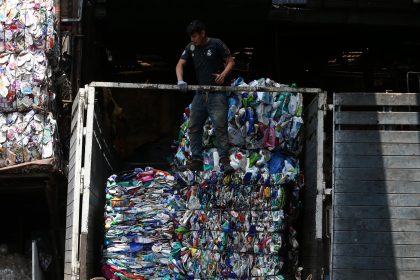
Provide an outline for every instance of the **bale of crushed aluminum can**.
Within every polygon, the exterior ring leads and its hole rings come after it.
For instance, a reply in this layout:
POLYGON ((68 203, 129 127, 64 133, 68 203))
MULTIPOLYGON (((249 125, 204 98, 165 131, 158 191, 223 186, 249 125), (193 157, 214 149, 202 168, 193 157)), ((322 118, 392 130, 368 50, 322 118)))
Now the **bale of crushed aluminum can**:
POLYGON ((51 113, 47 114, 41 114, 33 110, 26 113, 17 112, 9 113, 0 113, 0 168, 12 166, 17 164, 26 163, 38 160, 53 158, 57 152, 57 137, 56 122, 51 113))

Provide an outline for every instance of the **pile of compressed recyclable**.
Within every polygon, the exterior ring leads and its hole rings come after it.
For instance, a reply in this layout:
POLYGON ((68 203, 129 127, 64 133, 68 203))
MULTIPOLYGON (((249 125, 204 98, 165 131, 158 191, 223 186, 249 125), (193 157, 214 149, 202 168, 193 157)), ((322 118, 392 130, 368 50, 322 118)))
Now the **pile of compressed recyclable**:
POLYGON ((0 2, 1 41, 0 48, 0 52, 18 53, 27 50, 42 50, 48 52, 52 50, 55 46, 56 31, 55 30, 55 8, 53 0, 9 0, 0 2))
POLYGON ((48 62, 43 51, 40 50, 35 53, 30 51, 23 51, 18 54, 10 53, 4 53, 0 54, 0 112, 26 111, 31 109, 46 110, 54 97, 52 93, 48 89, 48 83, 51 76, 51 71, 48 66, 48 62))
POLYGON ((47 56, 54 51, 56 33, 54 27, 55 18, 54 1, 50 0, 30 0, 24 1, 10 0, 0 2, 0 122, 1 128, 0 147, 1 167, 9 166, 26 162, 54 157, 55 145, 56 141, 50 139, 56 139, 56 123, 51 112, 55 112, 53 103, 55 96, 52 90, 51 69, 47 56))
MULTIPOLYGON (((105 214, 105 244, 103 264, 103 275, 110 279, 188 279, 300 279, 299 246, 294 224, 300 209, 300 191, 303 185, 298 156, 301 150, 302 121, 302 94, 282 91, 272 93, 260 92, 245 92, 231 93, 229 99, 229 116, 230 162, 236 172, 226 176, 219 168, 219 156, 214 144, 214 134, 210 121, 205 124, 203 139, 205 150, 203 172, 184 171, 171 174, 150 168, 146 170, 137 169, 126 174, 110 176, 107 185, 107 202, 105 214)), ((188 133, 189 111, 188 107, 184 113, 184 121, 181 127, 174 166, 184 165, 191 157, 188 133)), ((250 86, 281 87, 267 78, 251 82, 250 86)), ((247 86, 242 79, 237 79, 233 86, 247 86)))
POLYGON ((16 112, 6 114, 4 113, 0 113, 0 142, 3 146, 0 150, 0 168, 26 162, 43 159, 50 158, 54 155, 53 147, 54 143, 53 135, 55 135, 56 123, 50 112, 47 116, 32 110, 26 113, 16 112))
MULTIPOLYGON (((236 170, 232 176, 224 176, 219 167, 219 156, 214 144, 214 134, 210 120, 204 127, 203 142, 206 149, 204 156, 204 171, 195 176, 190 172, 179 173, 177 177, 184 178, 183 185, 187 186, 184 196, 188 210, 180 220, 176 240, 172 245, 171 266, 176 279, 190 279, 208 277, 215 279, 224 278, 243 279, 256 278, 285 279, 289 276, 299 275, 299 269, 297 233, 293 225, 300 208, 300 200, 299 196, 303 181, 300 173, 298 156, 302 148, 301 141, 303 121, 302 117, 303 107, 301 93, 273 92, 245 92, 231 93, 229 99, 228 128, 229 134, 231 166, 236 170)), ((175 165, 184 165, 191 157, 188 134, 189 108, 184 111, 184 122, 181 127, 178 150, 175 156, 175 165)), ((248 85, 241 79, 236 79, 234 86, 259 86, 280 87, 280 85, 268 79, 253 81, 248 85)))
POLYGON ((138 169, 108 178, 106 190, 105 223, 105 238, 102 272, 107 279, 139 279, 143 277, 150 279, 162 279, 169 274, 168 264, 170 256, 172 240, 177 221, 182 217, 185 206, 181 196, 177 194, 175 177, 166 172, 147 168, 146 170, 138 169))

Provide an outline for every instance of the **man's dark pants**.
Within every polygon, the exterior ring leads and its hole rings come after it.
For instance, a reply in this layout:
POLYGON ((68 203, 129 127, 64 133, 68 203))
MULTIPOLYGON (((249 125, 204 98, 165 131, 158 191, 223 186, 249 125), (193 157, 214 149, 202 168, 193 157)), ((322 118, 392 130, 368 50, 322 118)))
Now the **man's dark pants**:
POLYGON ((189 134, 191 147, 192 157, 193 160, 203 160, 203 149, 202 145, 203 127, 208 117, 210 117, 216 136, 216 147, 221 159, 228 157, 228 125, 227 121, 228 109, 228 98, 226 92, 209 92, 197 91, 192 101, 189 128, 189 134))

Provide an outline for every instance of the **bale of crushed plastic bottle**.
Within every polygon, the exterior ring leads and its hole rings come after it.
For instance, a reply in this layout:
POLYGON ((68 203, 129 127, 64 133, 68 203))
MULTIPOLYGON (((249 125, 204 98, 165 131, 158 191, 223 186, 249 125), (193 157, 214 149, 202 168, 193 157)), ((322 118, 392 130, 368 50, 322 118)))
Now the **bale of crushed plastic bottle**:
POLYGON ((175 188, 176 182, 173 176, 163 171, 148 168, 145 170, 137 169, 117 175, 113 175, 108 178, 106 189, 105 224, 105 239, 102 272, 107 279, 139 279, 143 277, 149 279, 162 279, 169 274, 168 266, 174 230, 177 222, 183 214, 185 205, 175 188))
MULTIPOLYGON (((214 144, 216 140, 210 119, 203 127, 203 136, 204 156, 202 172, 185 171, 176 173, 178 184, 185 186, 183 193, 187 209, 176 230, 177 240, 172 243, 171 261, 170 266, 175 279, 193 279, 207 277, 217 279, 248 279, 253 278, 284 279, 299 272, 299 246, 294 225, 300 209, 300 191, 303 185, 298 156, 302 149, 303 109, 302 94, 278 91, 273 93, 263 92, 245 92, 231 93, 229 97, 228 128, 230 151, 230 164, 235 170, 234 174, 225 176, 221 171, 218 152, 214 144)), ((190 112, 191 108, 186 108, 184 115, 184 122, 181 127, 174 163, 175 167, 185 165, 191 158, 190 142, 188 132, 190 112)), ((260 86, 281 87, 267 78, 250 82, 249 86, 260 86)), ((240 77, 232 84, 236 86, 248 86, 240 77)))

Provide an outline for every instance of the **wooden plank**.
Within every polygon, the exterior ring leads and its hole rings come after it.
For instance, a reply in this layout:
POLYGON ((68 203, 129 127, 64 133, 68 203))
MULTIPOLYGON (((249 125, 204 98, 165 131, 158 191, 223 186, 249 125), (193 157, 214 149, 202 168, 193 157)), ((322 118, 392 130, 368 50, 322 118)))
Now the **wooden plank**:
POLYGON ((317 174, 316 175, 316 197, 315 202, 316 206, 315 213, 315 224, 316 240, 323 240, 324 216, 323 202, 324 182, 324 174, 323 170, 324 162, 324 143, 325 139, 324 130, 324 111, 320 109, 326 105, 327 95, 325 92, 318 94, 318 106, 319 110, 317 112, 317 131, 316 138, 317 148, 315 149, 317 157, 316 170, 317 174))
POLYGON ((335 148, 335 154, 338 155, 382 155, 411 156, 420 155, 420 144, 392 144, 384 143, 386 144, 378 143, 336 143, 335 148))
POLYGON ((67 262, 67 263, 71 261, 72 257, 71 256, 71 251, 65 251, 65 262, 67 262))
POLYGON ((395 232, 408 231, 419 231, 420 227, 420 220, 394 219, 374 219, 352 218, 337 218, 334 220, 335 226, 335 230, 340 231, 360 231, 364 232, 369 231, 391 231, 395 232))
POLYGON ((70 150, 70 157, 68 179, 69 177, 68 186, 68 193, 73 194, 72 196, 68 196, 67 215, 72 214, 72 221, 66 220, 66 242, 71 242, 71 250, 66 252, 66 258, 69 258, 65 264, 65 269, 69 269, 72 270, 76 268, 77 264, 79 240, 78 241, 79 229, 79 216, 80 194, 80 174, 82 162, 83 128, 84 114, 84 92, 82 88, 73 102, 71 128, 72 136, 71 141, 75 141, 70 150))
POLYGON ((72 214, 68 215, 66 217, 66 226, 67 224, 66 228, 69 224, 70 226, 72 222, 72 214))
POLYGON ((376 206, 347 206, 335 205, 334 218, 374 218, 381 219, 379 218, 387 219, 391 218, 396 219, 420 219, 420 207, 398 207, 376 206))
POLYGON ((70 149, 73 148, 73 147, 76 143, 77 138, 76 135, 72 135, 70 141, 70 149))
POLYGON ((73 226, 68 226, 66 229, 66 235, 65 233, 66 238, 70 238, 72 235, 73 226))
POLYGON ((390 207, 399 206, 404 206, 408 207, 412 206, 416 207, 420 207, 420 194, 372 194, 368 195, 359 193, 353 194, 346 193, 344 194, 335 194, 335 204, 342 206, 386 206, 390 207))
POLYGON ((407 181, 420 181, 420 169, 395 169, 373 168, 335 168, 335 178, 339 180, 371 180, 375 181, 379 180, 400 181, 406 180, 407 181))
POLYGON ((75 114, 79 112, 75 111, 73 115, 72 113, 72 118, 70 130, 72 133, 73 136, 73 132, 76 131, 78 123, 78 119, 76 117, 77 115, 75 114))
MULTIPOLYGON (((193 85, 188 85, 188 90, 193 91, 197 90, 214 92, 219 91, 245 92, 243 91, 252 92, 281 92, 318 93, 322 90, 318 88, 297 88, 285 86, 275 87, 262 87, 258 86, 254 87, 246 86, 242 87, 224 86, 193 85)), ((107 82, 106 82, 93 82, 89 84, 89 87, 121 88, 137 89, 146 90, 172 90, 179 91, 179 86, 172 84, 156 84, 134 83, 107 82)))
POLYGON ((380 106, 384 105, 395 106, 416 106, 420 105, 420 94, 416 93, 354 93, 350 92, 348 93, 335 93, 334 100, 334 104, 340 106, 346 105, 349 106, 380 106))
POLYGON ((65 250, 69 250, 70 252, 71 248, 71 242, 68 240, 66 240, 65 243, 65 250))
MULTIPOLYGON (((74 197, 73 199, 68 197, 67 200, 67 212, 69 209, 69 207, 72 207, 74 202, 74 197)), ((71 213, 73 212, 68 212, 71 213)))
POLYGON ((351 143, 365 142, 372 143, 403 143, 420 144, 420 131, 382 131, 360 130, 339 130, 335 132, 335 142, 338 143, 344 143, 342 142, 351 143))
POLYGON ((394 268, 400 270, 418 270, 420 266, 420 258, 406 258, 384 257, 364 257, 342 256, 334 256, 333 258, 334 268, 345 269, 384 269, 394 268))
MULTIPOLYGON (((73 100, 72 107, 72 115, 74 115, 76 110, 79 108, 79 103, 80 99, 76 98, 73 100)), ((82 90, 83 92, 83 89, 79 89, 79 94, 82 90)))
POLYGON ((73 201, 69 201, 71 202, 67 205, 67 210, 66 215, 69 215, 73 213, 73 201))
POLYGON ((363 167, 380 167, 389 169, 390 168, 416 168, 420 169, 420 156, 382 156, 374 155, 376 156, 353 155, 349 155, 342 160, 336 161, 335 166, 343 168, 346 167, 362 168, 363 167))
POLYGON ((410 193, 415 194, 420 193, 420 182, 400 181, 374 181, 352 180, 336 180, 334 188, 335 193, 364 193, 368 194, 377 193, 410 193))
MULTIPOLYGON (((68 186, 69 188, 73 188, 74 186, 74 177, 72 176, 73 177, 69 177, 68 180, 68 186)), ((67 174, 70 174, 70 170, 72 172, 74 172, 75 166, 74 164, 73 164, 69 166, 69 173, 67 174)))
POLYGON ((66 280, 68 279, 70 280, 71 278, 70 279, 71 275, 71 267, 70 265, 66 263, 64 271, 65 277, 64 279, 66 280))
POLYGON ((411 245, 375 244, 333 244, 333 254, 336 256, 343 256, 366 257, 385 257, 408 258, 420 258, 420 245, 411 245))
POLYGON ((406 245, 416 245, 420 244, 420 232, 370 232, 348 231, 334 231, 334 244, 383 244, 406 245))
POLYGON ((416 112, 363 112, 359 111, 355 112, 344 111, 342 112, 336 112, 336 116, 335 123, 345 125, 343 124, 362 125, 418 125, 420 122, 420 113, 416 112))
POLYGON ((374 280, 378 279, 383 280, 416 280, 420 279, 420 271, 418 270, 407 271, 399 270, 400 271, 391 270, 391 267, 384 270, 367 270, 357 269, 353 270, 349 269, 334 269, 333 279, 336 280, 374 280))
MULTIPOLYGON (((93 186, 91 181, 92 173, 92 161, 97 160, 96 158, 92 158, 93 145, 97 144, 93 137, 94 110, 95 98, 95 87, 84 87, 87 94, 86 122, 85 145, 84 149, 85 151, 83 161, 84 170, 83 191, 82 209, 81 218, 81 225, 80 229, 81 233, 88 234, 89 227, 89 223, 88 219, 90 211, 90 193, 93 186)), ((81 254, 87 251, 83 251, 79 253, 81 259, 81 254)))
MULTIPOLYGON (((74 193, 74 188, 69 188, 67 196, 73 197, 74 193)), ((71 198, 67 198, 67 203, 71 202, 71 198)))
POLYGON ((88 246, 87 241, 87 233, 83 233, 83 231, 80 235, 80 248, 79 252, 80 272, 80 279, 90 279, 89 275, 88 274, 87 255, 88 246))

